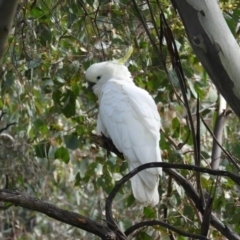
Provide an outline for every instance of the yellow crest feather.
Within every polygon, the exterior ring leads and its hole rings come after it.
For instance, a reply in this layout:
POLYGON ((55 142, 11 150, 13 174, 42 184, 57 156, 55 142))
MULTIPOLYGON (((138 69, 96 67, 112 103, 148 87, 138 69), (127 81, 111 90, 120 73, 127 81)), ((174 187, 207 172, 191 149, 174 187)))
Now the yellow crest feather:
POLYGON ((130 57, 133 51, 133 47, 131 45, 128 49, 128 50, 124 57, 123 57, 118 60, 117 61, 118 64, 124 64, 130 57))

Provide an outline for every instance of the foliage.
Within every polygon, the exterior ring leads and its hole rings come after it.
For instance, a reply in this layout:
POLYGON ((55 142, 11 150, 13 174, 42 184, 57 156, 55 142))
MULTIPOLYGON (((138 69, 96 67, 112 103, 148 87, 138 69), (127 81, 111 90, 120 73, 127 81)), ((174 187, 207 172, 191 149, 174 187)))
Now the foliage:
MULTIPOLYGON (((9 37, 7 50, 3 60, 3 72, 0 91, 1 92, 0 107, 8 113, 1 120, 2 127, 11 122, 17 122, 7 132, 13 140, 11 144, 1 143, 1 186, 5 186, 5 173, 10 178, 9 187, 23 190, 27 193, 48 201, 65 209, 71 210, 102 222, 103 217, 104 200, 119 179, 128 172, 127 164, 113 154, 109 154, 91 141, 90 134, 95 129, 97 112, 96 98, 88 87, 84 77, 84 72, 92 63, 122 57, 130 44, 135 48, 128 65, 137 85, 149 91, 158 105, 163 127, 160 144, 165 162, 194 164, 193 141, 186 115, 186 110, 180 100, 182 95, 176 74, 171 66, 166 44, 162 46, 162 57, 167 64, 169 76, 165 72, 132 4, 125 0, 115 1, 102 1, 84 0, 58 1, 42 0, 40 1, 20 1, 12 33, 9 37)), ((133 199, 129 183, 124 186, 114 202, 114 216, 123 230, 137 222, 154 218, 165 219, 171 224, 185 231, 198 234, 201 223, 192 203, 178 184, 164 175, 159 189, 161 201, 157 208, 143 207, 133 199)), ((201 116, 212 130, 217 116, 218 93, 192 51, 181 23, 168 0, 160 0, 165 16, 174 34, 187 84, 187 96, 194 122, 196 124, 197 99, 199 96, 201 116)), ((77 239, 94 239, 91 234, 49 219, 40 214, 17 208, 11 208, 2 213, 1 232, 1 239, 49 239, 58 238, 77 239)), ((239 188, 235 186, 231 180, 223 177, 218 179, 202 173, 201 183, 204 190, 210 192, 216 187, 213 210, 221 220, 239 234, 239 188)), ((224 129, 224 147, 239 159, 239 122, 232 113, 224 129)), ((157 27, 161 26, 157 1, 151 3, 152 14, 145 2, 139 1, 141 12, 155 41, 159 45, 152 16, 157 27)), ((239 39, 235 29, 239 20, 240 4, 236 1, 221 0, 220 5, 225 15, 227 22, 235 37, 239 39)), ((209 167, 212 148, 212 137, 202 122, 200 126, 201 140, 201 166, 209 167)), ((167 239, 168 230, 158 227, 147 227, 134 234, 135 239, 157 239, 159 232, 167 239)), ((238 172, 223 154, 221 169, 233 172, 238 172)), ((195 172, 182 170, 178 171, 195 186, 195 172)), ((212 227, 208 237, 220 239, 216 230, 212 227)))

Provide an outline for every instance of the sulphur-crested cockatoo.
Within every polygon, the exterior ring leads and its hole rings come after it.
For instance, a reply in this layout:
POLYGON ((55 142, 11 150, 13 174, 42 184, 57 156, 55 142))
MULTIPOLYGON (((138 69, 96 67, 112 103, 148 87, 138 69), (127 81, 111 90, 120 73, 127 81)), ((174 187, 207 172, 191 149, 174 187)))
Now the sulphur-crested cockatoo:
MULTIPOLYGON (((95 83, 93 90, 99 100, 99 111, 97 123, 97 132, 103 134, 111 139, 118 150, 123 153, 128 162, 130 170, 149 162, 160 162, 161 158, 159 146, 160 134, 160 119, 155 102, 148 92, 136 86, 127 67, 114 61, 108 61, 93 64, 86 70, 86 79, 91 82, 95 83)), ((159 175, 161 175, 161 168, 151 168, 140 172, 131 179, 131 184, 134 197, 139 201, 151 205, 156 205, 159 201, 158 187, 159 181, 159 175)))

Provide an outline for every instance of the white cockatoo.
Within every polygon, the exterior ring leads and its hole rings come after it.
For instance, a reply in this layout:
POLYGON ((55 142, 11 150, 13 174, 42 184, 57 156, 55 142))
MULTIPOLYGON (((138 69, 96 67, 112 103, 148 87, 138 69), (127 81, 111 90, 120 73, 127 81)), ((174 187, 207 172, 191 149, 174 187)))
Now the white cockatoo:
MULTIPOLYGON (((155 103, 153 99, 147 91, 136 86, 127 67, 115 61, 108 61, 93 64, 86 70, 86 79, 94 84, 93 89, 99 101, 99 110, 97 124, 97 132, 111 139, 118 150, 123 153, 125 157, 128 161, 129 169, 132 170, 141 165, 150 162, 161 162, 161 157, 159 145, 160 135, 160 117, 155 103)), ((159 201, 158 184, 159 186, 159 176, 162 172, 162 168, 151 168, 140 172, 131 179, 131 184, 134 197, 139 201, 151 205, 156 205, 159 201)))

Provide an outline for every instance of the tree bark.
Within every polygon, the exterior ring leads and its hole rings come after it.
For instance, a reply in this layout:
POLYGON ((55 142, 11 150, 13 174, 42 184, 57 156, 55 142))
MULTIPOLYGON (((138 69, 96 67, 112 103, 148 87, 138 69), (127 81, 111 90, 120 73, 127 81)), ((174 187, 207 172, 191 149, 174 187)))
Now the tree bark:
POLYGON ((1 69, 3 55, 4 55, 5 46, 7 39, 9 33, 11 29, 11 26, 15 13, 18 2, 17 0, 0 0, 0 67, 1 69))
POLYGON ((222 14, 216 0, 171 0, 175 8, 179 14, 183 22, 191 45, 196 55, 201 62, 213 82, 236 114, 240 117, 240 70, 239 66, 240 58, 240 49, 235 39, 230 31, 222 14))
POLYGON ((48 216, 62 222, 79 228, 85 230, 98 236, 103 239, 114 240, 118 239, 113 231, 107 227, 88 218, 76 213, 61 209, 53 205, 35 198, 23 195, 17 191, 14 191, 6 189, 2 189, 0 192, 0 201, 13 203, 16 206, 20 206, 24 208, 29 209, 46 214, 48 216))
POLYGON ((222 150, 218 144, 222 145, 223 139, 223 133, 225 124, 227 117, 227 109, 226 111, 227 105, 225 100, 220 94, 219 98, 218 109, 218 113, 214 128, 214 134, 217 140, 213 139, 213 143, 211 159, 211 168, 215 170, 219 169, 220 162, 221 160, 221 156, 222 150))

